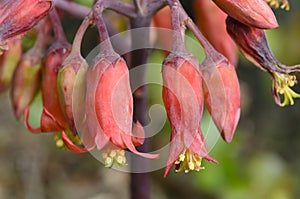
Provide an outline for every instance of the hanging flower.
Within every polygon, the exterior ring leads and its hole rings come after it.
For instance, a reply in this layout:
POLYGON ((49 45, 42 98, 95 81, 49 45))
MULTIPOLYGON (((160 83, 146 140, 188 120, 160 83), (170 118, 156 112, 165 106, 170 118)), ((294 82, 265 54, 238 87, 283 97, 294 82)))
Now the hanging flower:
POLYGON ((289 104, 294 105, 294 98, 300 98, 300 94, 293 91, 290 87, 294 87, 297 82, 296 77, 293 73, 300 72, 300 65, 290 66, 286 66, 278 61, 273 54, 270 49, 267 40, 266 35, 264 30, 260 29, 250 26, 248 26, 230 17, 228 17, 226 21, 227 26, 227 30, 230 35, 238 46, 240 50, 246 58, 262 70, 269 73, 272 79, 273 83, 273 95, 276 103, 281 106, 285 106, 289 104), (281 101, 281 94, 283 99, 281 101))
POLYGON ((194 170, 198 171, 203 168, 201 164, 202 157, 210 161, 217 162, 209 156, 205 144, 200 127, 200 121, 202 117, 203 107, 202 78, 201 73, 198 69, 198 64, 195 57, 188 55, 183 56, 171 54, 166 59, 163 64, 162 74, 163 76, 163 99, 172 130, 170 148, 165 175, 165 177, 175 163, 176 171, 177 172, 184 170, 186 172, 194 170))
POLYGON ((225 141, 229 143, 232 139, 237 125, 239 120, 240 114, 240 92, 239 83, 234 66, 230 63, 229 65, 225 63, 221 63, 216 66, 212 63, 206 63, 206 65, 200 66, 202 71, 203 77, 204 99, 205 97, 206 106, 208 110, 211 115, 213 120, 222 136, 225 141))
MULTIPOLYGON (((102 57, 92 66, 88 68, 86 77, 87 81, 86 100, 86 123, 83 134, 83 142, 86 147, 89 148, 96 146, 100 150, 106 150, 113 151, 127 148, 134 153, 147 158, 154 159, 158 158, 158 155, 143 153, 137 151, 135 147, 141 145, 144 139, 144 132, 142 127, 137 121, 132 130, 133 110, 133 99, 130 87, 129 78, 129 72, 125 62, 122 58, 112 56, 114 57, 102 57)), ((107 158, 112 161, 111 156, 104 155, 105 163, 107 158)), ((112 163, 108 165, 114 165, 112 163)))

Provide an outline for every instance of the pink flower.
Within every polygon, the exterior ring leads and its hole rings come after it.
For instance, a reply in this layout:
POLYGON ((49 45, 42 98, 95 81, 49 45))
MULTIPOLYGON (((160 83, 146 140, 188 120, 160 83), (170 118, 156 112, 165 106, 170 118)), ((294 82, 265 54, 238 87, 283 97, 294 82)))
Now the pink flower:
MULTIPOLYGON (((86 100, 86 122, 83 133, 83 143, 87 148, 91 148, 95 146, 100 150, 111 150, 114 155, 116 153, 115 149, 125 149, 127 148, 134 153, 147 158, 153 159, 157 159, 159 155, 138 152, 135 147, 141 145, 144 140, 144 132, 142 127, 139 122, 135 124, 132 131, 133 111, 133 99, 130 87, 129 78, 129 72, 125 62, 122 58, 117 57, 102 57, 95 65, 88 68, 86 77, 87 81, 86 100)), ((104 158, 107 166, 110 167, 114 163, 105 152, 104 158)), ((114 162, 120 165, 124 165, 126 162, 119 162, 117 158, 114 162)), ((124 158, 121 152, 120 156, 124 158)))
POLYGON ((170 169, 175 164, 177 172, 184 170, 186 172, 193 170, 199 171, 201 168, 201 160, 204 158, 210 161, 217 162, 209 156, 200 127, 200 121, 202 117, 203 105, 202 80, 201 73, 198 69, 198 64, 194 57, 190 56, 183 56, 171 54, 164 61, 162 73, 163 77, 163 99, 172 130, 170 148, 165 175, 166 176, 170 169))

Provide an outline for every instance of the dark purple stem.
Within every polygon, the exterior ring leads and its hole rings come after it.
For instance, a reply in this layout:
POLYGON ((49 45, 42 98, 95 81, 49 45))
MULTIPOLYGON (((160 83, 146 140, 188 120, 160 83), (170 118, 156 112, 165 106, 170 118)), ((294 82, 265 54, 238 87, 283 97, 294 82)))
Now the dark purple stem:
POLYGON ((61 24, 59 16, 56 10, 57 9, 52 9, 49 14, 53 29, 55 35, 55 39, 58 41, 63 42, 67 42, 67 40, 61 24))
MULTIPOLYGON (((131 60, 130 67, 132 68, 140 66, 147 64, 149 50, 143 47, 149 46, 149 29, 144 29, 138 32, 132 31, 131 37, 132 43, 132 49, 139 49, 137 50, 131 51, 131 60)), ((150 193, 151 186, 150 177, 150 173, 131 173, 131 199, 150 199, 150 193)), ((141 86, 133 93, 134 101, 134 120, 137 121, 138 120, 144 126, 147 122, 147 86, 141 86)), ((132 29, 138 28, 149 27, 151 20, 151 16, 139 16, 141 17, 134 18, 130 20, 130 25, 132 29)), ((143 159, 139 158, 132 158, 131 167, 133 171, 138 170, 134 167, 143 168, 147 168, 147 161, 143 159)), ((141 74, 137 74, 133 77, 138 82, 145 82, 145 70, 138 70, 141 74)), ((150 147, 149 142, 146 138, 144 144, 137 149, 142 152, 148 152, 150 147)))

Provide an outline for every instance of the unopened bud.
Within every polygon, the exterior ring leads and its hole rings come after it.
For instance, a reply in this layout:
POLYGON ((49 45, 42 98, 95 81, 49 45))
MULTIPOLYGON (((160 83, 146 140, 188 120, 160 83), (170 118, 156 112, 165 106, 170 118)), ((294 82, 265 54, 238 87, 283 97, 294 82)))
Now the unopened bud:
POLYGON ((3 53, 0 57, 0 93, 6 89, 10 84, 16 67, 21 57, 22 51, 22 44, 21 40, 15 40, 8 43, 8 50, 3 53))
POLYGON ((266 0, 254 0, 256 1, 250 0, 213 0, 223 11, 233 18, 245 24, 255 27, 263 29, 268 29, 277 28, 278 24, 275 16, 273 12, 269 6, 265 1, 266 0))

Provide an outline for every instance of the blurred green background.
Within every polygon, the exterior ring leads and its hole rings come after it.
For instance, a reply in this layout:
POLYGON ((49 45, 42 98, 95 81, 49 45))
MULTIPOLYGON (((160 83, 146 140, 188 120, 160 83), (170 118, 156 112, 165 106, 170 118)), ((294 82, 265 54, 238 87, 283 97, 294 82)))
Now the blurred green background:
MULTIPOLYGON (((163 179, 163 169, 152 172, 152 199, 159 199, 171 198, 206 199, 283 199, 300 198, 300 100, 296 100, 295 105, 281 108, 276 105, 273 99, 271 91, 271 80, 268 75, 262 72, 240 56, 237 72, 241 86, 242 98, 241 118, 234 138, 231 144, 226 144, 220 138, 211 151, 211 155, 219 161, 218 165, 204 161, 205 171, 175 174, 172 169, 167 178, 163 179)), ((67 199, 76 199, 129 198, 129 189, 130 175, 105 168, 102 164, 89 154, 76 154, 68 151, 57 149, 52 134, 33 135, 26 130, 22 122, 14 119, 9 99, 9 91, 0 95, 0 199, 52 199, 56 198, 67 199)), ((279 10, 275 12, 281 28, 267 31, 268 39, 271 48, 278 59, 285 64, 289 65, 300 63, 300 3, 296 1, 291 1, 291 11, 287 12, 279 10)), ((65 14, 63 21, 64 28, 68 34, 69 41, 72 41, 73 35, 81 22, 77 19, 65 14)), ((149 107, 155 104, 162 104, 160 87, 156 85, 149 85, 149 107)), ((153 138, 153 146, 158 147, 168 141, 170 129, 167 124, 160 133, 153 138)), ((84 55, 96 44, 96 31, 93 29, 88 31, 83 48, 84 55)), ((149 62, 160 64, 163 60, 163 54, 158 51, 152 51, 149 62)), ((149 67, 148 78, 161 78, 160 67, 149 67)), ((34 125, 39 125, 37 120, 39 113, 38 108, 41 104, 35 104, 36 111, 32 115, 34 125)), ((210 121, 206 113, 203 120, 203 127, 207 126, 210 121)), ((204 58, 197 50, 190 47, 190 51, 198 56, 204 58)), ((183 1, 189 10, 189 1, 183 1)), ((300 86, 296 85, 295 89, 300 91, 300 86)))

